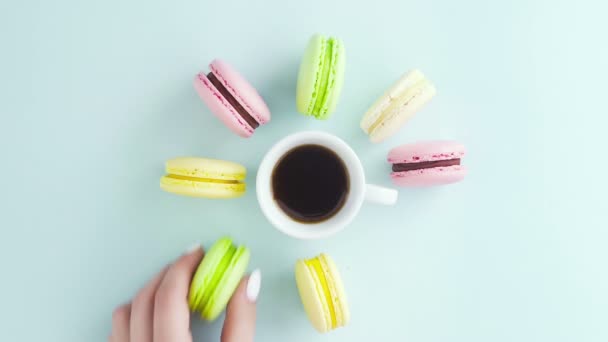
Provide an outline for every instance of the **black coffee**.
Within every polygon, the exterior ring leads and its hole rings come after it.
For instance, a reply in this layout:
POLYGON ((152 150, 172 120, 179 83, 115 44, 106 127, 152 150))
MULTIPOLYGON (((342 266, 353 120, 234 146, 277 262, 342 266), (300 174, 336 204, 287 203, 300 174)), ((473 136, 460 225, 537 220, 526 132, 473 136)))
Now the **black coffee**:
POLYGON ((338 212, 345 203, 349 190, 349 177, 343 161, 336 153, 325 147, 318 145, 302 145, 287 152, 281 159, 273 171, 272 178, 272 184, 274 199, 283 211, 294 220, 304 223, 317 223, 330 218, 338 212))

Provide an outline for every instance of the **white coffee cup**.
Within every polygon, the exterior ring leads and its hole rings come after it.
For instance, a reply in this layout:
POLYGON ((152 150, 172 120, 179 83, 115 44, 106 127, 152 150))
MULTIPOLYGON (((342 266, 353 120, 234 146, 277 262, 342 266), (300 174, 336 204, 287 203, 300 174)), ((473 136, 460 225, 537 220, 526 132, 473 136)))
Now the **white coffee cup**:
POLYGON ((392 205, 396 202, 398 194, 396 190, 369 184, 366 184, 363 167, 357 155, 343 140, 331 134, 315 131, 306 131, 287 136, 275 144, 266 154, 258 170, 256 184, 258 201, 264 215, 277 229, 290 236, 301 239, 317 239, 327 237, 344 229, 357 215, 364 201, 374 202, 379 204, 392 205), (349 191, 346 199, 341 209, 327 220, 316 223, 304 223, 296 221, 285 213, 275 201, 272 186, 272 176, 275 167, 287 152, 300 145, 321 145, 333 151, 342 159, 349 176, 349 191))

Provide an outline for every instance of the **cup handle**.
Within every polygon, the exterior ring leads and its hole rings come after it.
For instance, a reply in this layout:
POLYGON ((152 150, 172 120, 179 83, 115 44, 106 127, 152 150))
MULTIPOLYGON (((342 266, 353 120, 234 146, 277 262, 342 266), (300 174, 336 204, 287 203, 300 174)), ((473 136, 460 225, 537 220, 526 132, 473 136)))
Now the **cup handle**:
POLYGON ((365 200, 374 203, 385 205, 394 205, 396 202, 398 197, 398 193, 396 190, 371 184, 366 184, 365 196, 365 200))

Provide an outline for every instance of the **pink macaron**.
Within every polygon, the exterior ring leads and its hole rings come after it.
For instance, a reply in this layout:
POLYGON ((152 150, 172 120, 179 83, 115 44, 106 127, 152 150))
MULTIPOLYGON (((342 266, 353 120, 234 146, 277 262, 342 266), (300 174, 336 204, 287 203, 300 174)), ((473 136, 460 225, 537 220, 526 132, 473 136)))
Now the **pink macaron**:
POLYGON ((271 116, 268 107, 262 98, 251 84, 244 79, 233 67, 224 61, 216 59, 209 64, 210 72, 206 75, 203 71, 194 77, 194 85, 195 89, 201 98, 214 114, 230 129, 239 136, 247 138, 251 136, 256 128, 270 121, 271 116))
POLYGON ((392 149, 388 155, 388 162, 392 164, 392 170, 391 177, 394 184, 399 186, 414 187, 420 187, 431 186, 454 183, 462 180, 466 174, 466 168, 461 165, 461 159, 465 154, 465 146, 455 141, 429 141, 403 145, 392 149))

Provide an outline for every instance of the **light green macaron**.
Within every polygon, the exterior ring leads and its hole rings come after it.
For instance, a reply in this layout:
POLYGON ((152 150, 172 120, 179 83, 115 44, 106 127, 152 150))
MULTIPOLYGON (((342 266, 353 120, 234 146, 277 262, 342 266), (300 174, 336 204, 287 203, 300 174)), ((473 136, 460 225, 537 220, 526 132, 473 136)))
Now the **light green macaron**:
POLYGON ((250 259, 250 251, 246 246, 235 246, 230 238, 222 238, 216 242, 206 254, 197 269, 191 283, 189 294, 189 306, 192 311, 200 313, 202 318, 209 321, 213 321, 223 312, 236 289, 246 270, 250 259))
POLYGON ((311 116, 321 120, 328 119, 335 110, 338 102, 344 81, 345 59, 345 55, 344 44, 340 39, 319 34, 315 34, 310 39, 300 66, 298 78, 296 97, 297 108, 300 113, 311 116))

